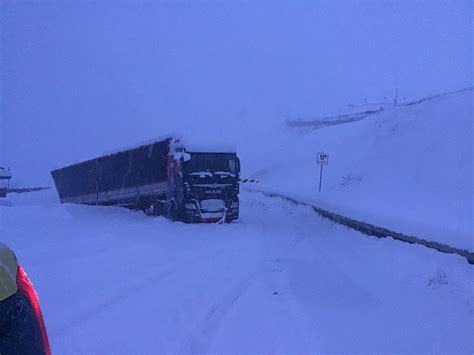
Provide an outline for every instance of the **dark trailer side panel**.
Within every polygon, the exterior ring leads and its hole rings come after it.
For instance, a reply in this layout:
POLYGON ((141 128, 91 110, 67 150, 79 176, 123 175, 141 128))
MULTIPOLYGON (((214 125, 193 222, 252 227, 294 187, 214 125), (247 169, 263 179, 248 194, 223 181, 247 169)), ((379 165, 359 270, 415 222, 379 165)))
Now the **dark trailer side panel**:
POLYGON ((167 165, 170 142, 170 138, 161 141, 86 161, 63 168, 51 171, 60 199, 62 203, 72 203, 127 206, 136 208, 152 199, 165 195, 167 188, 167 165))

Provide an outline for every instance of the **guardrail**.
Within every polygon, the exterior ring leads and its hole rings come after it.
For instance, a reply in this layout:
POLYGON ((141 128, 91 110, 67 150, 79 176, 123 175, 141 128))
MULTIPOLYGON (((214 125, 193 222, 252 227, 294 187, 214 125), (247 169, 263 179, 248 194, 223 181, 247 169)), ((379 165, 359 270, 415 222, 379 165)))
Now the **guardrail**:
POLYGON ((317 128, 353 122, 361 120, 375 114, 382 112, 385 109, 381 107, 381 108, 374 110, 370 110, 348 114, 320 118, 318 119, 311 119, 303 120, 305 119, 287 120, 286 123, 287 127, 313 127, 317 128))
MULTIPOLYGON (((311 127, 315 129, 341 124, 359 121, 373 115, 383 112, 386 108, 381 107, 375 110, 369 110, 345 114, 341 115, 310 119, 301 119, 287 120, 285 124, 289 127, 301 128, 306 127, 311 127)), ((419 104, 441 97, 468 91, 474 90, 474 86, 461 89, 428 96, 415 100, 397 103, 396 106, 410 106, 419 104)))
POLYGON ((474 85, 469 87, 465 88, 448 92, 427 96, 423 98, 407 102, 403 102, 398 104, 397 106, 410 106, 419 104, 441 97, 459 93, 467 91, 470 91, 474 89, 474 85))
POLYGON ((48 187, 34 187, 32 188, 8 188, 6 189, 6 193, 20 193, 35 192, 45 190, 50 188, 48 187))
POLYGON ((246 189, 246 191, 260 193, 268 197, 277 197, 285 200, 293 204, 298 205, 307 206, 313 209, 316 213, 322 217, 360 232, 364 234, 381 238, 390 237, 397 240, 411 244, 418 244, 437 251, 450 254, 455 254, 465 258, 469 264, 474 265, 474 253, 467 250, 449 246, 441 243, 429 241, 418 237, 406 235, 405 234, 389 230, 385 228, 352 219, 339 214, 333 213, 329 211, 295 199, 291 197, 278 193, 252 189, 246 189))

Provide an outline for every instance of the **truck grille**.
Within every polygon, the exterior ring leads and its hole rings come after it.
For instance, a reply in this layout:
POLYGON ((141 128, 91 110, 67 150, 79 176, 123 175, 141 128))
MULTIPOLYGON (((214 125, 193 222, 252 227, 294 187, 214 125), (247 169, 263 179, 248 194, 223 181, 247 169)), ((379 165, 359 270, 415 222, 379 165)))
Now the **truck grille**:
POLYGON ((223 200, 219 199, 208 199, 206 200, 202 200, 200 204, 201 211, 206 212, 212 212, 223 211, 225 208, 225 203, 223 200))

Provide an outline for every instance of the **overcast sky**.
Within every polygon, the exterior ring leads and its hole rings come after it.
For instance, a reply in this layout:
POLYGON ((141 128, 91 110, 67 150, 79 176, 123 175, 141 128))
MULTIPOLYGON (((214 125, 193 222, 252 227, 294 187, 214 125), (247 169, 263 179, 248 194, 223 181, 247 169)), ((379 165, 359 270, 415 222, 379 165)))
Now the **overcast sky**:
POLYGON ((0 65, 2 89, 0 127, 0 161, 13 167, 19 180, 26 182, 45 181, 48 171, 66 161, 81 159, 124 145, 174 132, 188 138, 194 134, 207 135, 210 142, 221 140, 244 142, 258 146, 268 137, 259 142, 255 140, 270 125, 281 125, 288 116, 310 117, 337 113, 348 104, 387 97, 392 99, 397 88, 401 97, 417 97, 472 85, 472 1, 355 1, 219 2, 212 1, 174 4, 161 2, 60 1, 22 2, 0 0, 1 44, 2 55, 0 65))

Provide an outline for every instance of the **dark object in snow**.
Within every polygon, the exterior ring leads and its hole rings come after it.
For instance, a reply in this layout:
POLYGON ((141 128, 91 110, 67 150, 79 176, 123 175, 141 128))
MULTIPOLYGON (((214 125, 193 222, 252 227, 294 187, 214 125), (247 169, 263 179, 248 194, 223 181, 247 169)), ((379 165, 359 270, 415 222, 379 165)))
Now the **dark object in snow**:
POLYGON ((348 186, 353 184, 357 184, 361 182, 363 180, 359 177, 355 176, 351 176, 347 175, 349 176, 342 176, 340 177, 344 180, 343 181, 341 184, 343 186, 348 186))
POLYGON ((6 184, 0 183, 0 198, 5 198, 9 187, 9 183, 12 177, 11 170, 8 168, 0 166, 0 180, 6 180, 6 184))
POLYGON ((90 160, 52 171, 52 175, 60 198, 61 203, 73 203, 93 205, 115 205, 143 211, 150 215, 164 215, 173 220, 180 220, 186 222, 229 222, 239 217, 239 188, 240 162, 235 152, 191 152, 186 150, 179 140, 167 138, 166 139, 90 160))
POLYGON ((446 285, 449 283, 448 280, 447 275, 444 271, 440 270, 436 273, 436 274, 428 280, 428 286, 432 287, 446 285))

